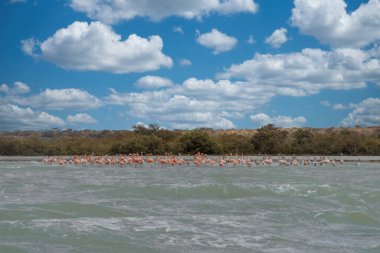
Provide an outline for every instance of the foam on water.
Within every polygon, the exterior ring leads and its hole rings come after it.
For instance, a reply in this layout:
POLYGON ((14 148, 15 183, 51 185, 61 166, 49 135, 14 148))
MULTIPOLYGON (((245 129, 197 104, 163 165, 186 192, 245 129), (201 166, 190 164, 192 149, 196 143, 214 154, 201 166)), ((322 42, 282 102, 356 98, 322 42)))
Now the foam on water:
POLYGON ((71 166, 49 166, 36 163, 9 163, 0 163, 0 252, 378 252, 380 245, 380 169, 376 164, 348 165, 333 167, 300 167, 296 168, 272 167, 233 168, 159 167, 135 167, 71 166))

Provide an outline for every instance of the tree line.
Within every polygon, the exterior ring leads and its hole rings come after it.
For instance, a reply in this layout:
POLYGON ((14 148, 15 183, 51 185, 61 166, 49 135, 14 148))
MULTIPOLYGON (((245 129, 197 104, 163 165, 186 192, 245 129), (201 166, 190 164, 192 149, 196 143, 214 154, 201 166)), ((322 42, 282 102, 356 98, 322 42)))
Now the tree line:
POLYGON ((220 130, 205 129, 185 130, 168 130, 160 128, 157 124, 143 125, 135 125, 131 131, 113 131, 109 130, 99 131, 86 130, 78 131, 68 130, 30 131, 0 132, 0 155, 19 155, 30 156, 34 155, 49 156, 62 156, 78 154, 108 155, 138 153, 158 155, 173 154, 194 154, 198 152, 213 155, 240 154, 248 155, 259 154, 294 154, 301 155, 305 154, 316 155, 380 155, 380 127, 366 128, 334 128, 324 129, 302 128, 284 129, 271 124, 262 127, 254 131, 237 131, 231 132, 220 130))

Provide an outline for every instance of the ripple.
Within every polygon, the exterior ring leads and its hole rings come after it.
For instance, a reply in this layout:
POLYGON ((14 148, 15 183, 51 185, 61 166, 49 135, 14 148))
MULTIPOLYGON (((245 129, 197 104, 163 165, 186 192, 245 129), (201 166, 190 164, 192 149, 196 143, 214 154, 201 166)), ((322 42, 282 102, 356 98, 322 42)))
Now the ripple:
POLYGON ((78 167, 62 166, 48 166, 32 163, 0 164, 0 252, 210 252, 376 252, 379 248, 380 222, 380 187, 378 183, 380 171, 366 166, 328 167, 286 169, 278 167, 226 168, 179 168, 165 167, 143 168, 88 166, 78 167))

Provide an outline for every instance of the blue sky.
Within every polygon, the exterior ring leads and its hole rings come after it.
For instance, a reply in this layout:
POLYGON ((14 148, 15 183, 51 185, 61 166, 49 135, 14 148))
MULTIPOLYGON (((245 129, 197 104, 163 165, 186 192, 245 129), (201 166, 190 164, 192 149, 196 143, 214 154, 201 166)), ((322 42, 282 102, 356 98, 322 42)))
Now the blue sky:
POLYGON ((308 127, 371 126, 380 124, 380 0, 287 0, 196 0, 192 1, 150 0, 143 1, 89 0, 2 0, 0 4, 0 130, 49 129, 55 127, 62 129, 130 129, 136 123, 156 123, 168 129, 190 129, 200 127, 209 127, 218 129, 241 128, 256 128, 269 123, 284 127, 303 126, 308 127))

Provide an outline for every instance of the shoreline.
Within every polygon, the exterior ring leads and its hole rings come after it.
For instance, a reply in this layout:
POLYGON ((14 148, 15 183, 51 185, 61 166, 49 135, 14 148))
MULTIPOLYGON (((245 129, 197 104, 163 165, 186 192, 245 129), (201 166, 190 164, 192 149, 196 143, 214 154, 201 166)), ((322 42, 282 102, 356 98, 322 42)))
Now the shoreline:
MULTIPOLYGON (((365 163, 380 163, 380 156, 325 156, 315 155, 306 156, 308 157, 311 159, 322 157, 327 157, 331 159, 338 160, 343 159, 344 162, 349 163, 358 163, 356 162, 365 163)), ((42 162, 44 158, 49 156, 0 156, 0 162, 42 162)), ((294 157, 300 159, 304 158, 305 156, 299 155, 288 155, 282 156, 274 155, 276 156, 269 156, 276 162, 282 158, 280 157, 284 157, 287 159, 291 159, 294 157)), ((248 157, 253 159, 257 159, 264 156, 252 155, 246 155, 243 157, 248 157)), ((53 156, 56 157, 62 157, 65 159, 69 159, 74 156, 53 156)), ((208 157, 212 158, 221 157, 216 155, 211 155, 208 157)), ((180 156, 185 158, 188 157, 193 157, 191 156, 180 156)), ((229 157, 228 155, 224 157, 229 157)))

